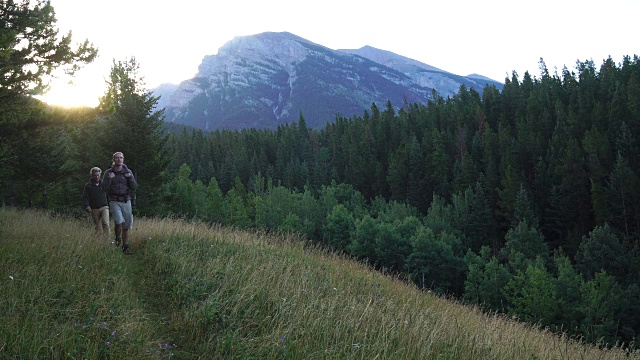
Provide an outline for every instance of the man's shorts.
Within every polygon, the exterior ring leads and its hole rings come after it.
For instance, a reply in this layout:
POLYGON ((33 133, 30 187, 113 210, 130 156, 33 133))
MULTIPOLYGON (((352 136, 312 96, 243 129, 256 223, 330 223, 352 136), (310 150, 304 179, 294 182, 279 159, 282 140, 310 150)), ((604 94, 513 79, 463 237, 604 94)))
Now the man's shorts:
POLYGON ((130 229, 133 223, 133 219, 131 202, 130 200, 126 202, 113 201, 109 201, 109 205, 112 217, 116 225, 122 224, 124 229, 130 229))

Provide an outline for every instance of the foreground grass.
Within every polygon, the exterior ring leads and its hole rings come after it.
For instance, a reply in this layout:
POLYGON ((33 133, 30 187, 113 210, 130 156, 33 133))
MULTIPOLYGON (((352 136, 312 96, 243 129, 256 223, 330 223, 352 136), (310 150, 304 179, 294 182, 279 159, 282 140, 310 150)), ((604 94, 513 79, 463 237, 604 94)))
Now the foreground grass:
POLYGON ((363 265, 303 244, 295 238, 271 236, 174 220, 137 219, 132 235, 132 256, 125 257, 113 246, 95 239, 90 221, 50 217, 43 213, 2 209, 0 215, 0 358, 142 358, 317 359, 640 359, 640 354, 626 352, 618 348, 602 350, 542 331, 500 316, 488 316, 473 308, 423 292, 398 280, 373 271, 363 265))

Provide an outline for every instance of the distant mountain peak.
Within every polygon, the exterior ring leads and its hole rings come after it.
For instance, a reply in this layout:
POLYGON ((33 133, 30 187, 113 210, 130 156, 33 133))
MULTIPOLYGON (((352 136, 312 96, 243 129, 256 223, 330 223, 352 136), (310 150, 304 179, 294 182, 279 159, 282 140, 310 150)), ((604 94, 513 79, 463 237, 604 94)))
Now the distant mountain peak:
POLYGON ((266 32, 254 35, 236 37, 224 44, 215 55, 205 56, 194 78, 183 81, 171 96, 163 92, 166 120, 203 129, 275 128, 280 124, 296 122, 301 112, 310 128, 318 128, 335 119, 336 115, 347 117, 360 116, 371 107, 372 103, 385 104, 389 101, 398 108, 406 101, 410 103, 427 103, 434 89, 443 97, 455 95, 463 83, 468 88, 474 88, 481 93, 486 83, 492 83, 501 88, 502 84, 484 79, 459 76, 409 58, 387 51, 368 46, 355 50, 333 50, 288 32, 266 32))
POLYGON ((378 49, 367 44, 359 49, 340 49, 340 51, 361 56, 373 61, 393 68, 400 69, 407 68, 408 71, 412 68, 418 68, 423 70, 447 73, 446 71, 440 69, 413 59, 399 55, 390 51, 378 49))
POLYGON ((482 75, 474 73, 471 74, 467 75, 468 78, 472 78, 477 79, 491 81, 497 81, 495 80, 482 75))

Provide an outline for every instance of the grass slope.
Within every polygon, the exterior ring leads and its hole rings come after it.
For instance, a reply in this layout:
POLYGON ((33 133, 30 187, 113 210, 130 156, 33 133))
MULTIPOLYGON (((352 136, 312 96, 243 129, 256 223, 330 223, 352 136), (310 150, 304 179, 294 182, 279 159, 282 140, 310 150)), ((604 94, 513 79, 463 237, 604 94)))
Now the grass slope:
POLYGON ((363 265, 307 245, 293 237, 274 236, 175 220, 137 219, 132 232, 132 256, 125 256, 107 241, 95 239, 89 219, 77 220, 49 216, 40 212, 0 209, 0 358, 90 359, 94 358, 253 359, 639 359, 640 354, 616 349, 602 350, 542 331, 500 316, 488 316, 473 308, 423 292, 394 278, 378 273, 363 265))

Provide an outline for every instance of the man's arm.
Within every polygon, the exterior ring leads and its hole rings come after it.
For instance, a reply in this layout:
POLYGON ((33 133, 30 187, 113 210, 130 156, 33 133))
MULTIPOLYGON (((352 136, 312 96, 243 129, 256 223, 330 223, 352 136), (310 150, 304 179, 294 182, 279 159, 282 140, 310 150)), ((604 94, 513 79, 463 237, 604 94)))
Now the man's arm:
POLYGON ((83 192, 83 203, 86 211, 89 212, 90 212, 91 208, 90 205, 90 201, 89 196, 90 198, 88 187, 87 189, 87 185, 85 185, 83 192))
POLYGON ((129 171, 125 176, 127 180, 127 184, 129 188, 129 189, 134 190, 136 189, 138 185, 134 175, 132 174, 134 173, 129 170, 129 171))
POLYGON ((104 174, 103 177, 101 186, 104 191, 108 194, 111 186, 111 181, 112 177, 110 175, 112 171, 109 169, 107 169, 104 174))

